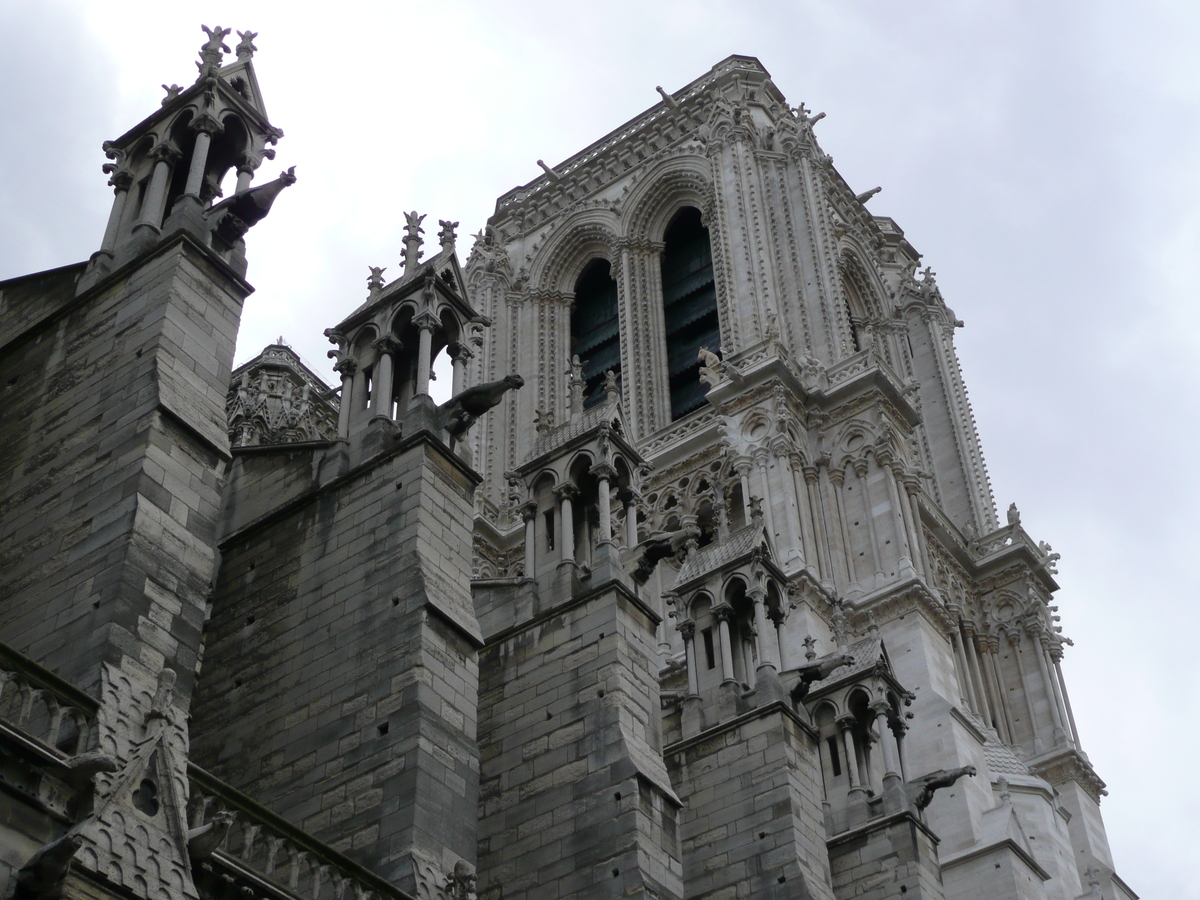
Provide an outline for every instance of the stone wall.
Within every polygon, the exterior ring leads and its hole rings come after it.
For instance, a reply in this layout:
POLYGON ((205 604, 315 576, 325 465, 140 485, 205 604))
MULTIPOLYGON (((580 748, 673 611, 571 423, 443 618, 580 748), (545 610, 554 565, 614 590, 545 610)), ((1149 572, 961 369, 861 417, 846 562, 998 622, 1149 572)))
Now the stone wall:
MULTIPOLYGON (((420 434, 323 487, 314 484, 288 505, 227 537, 207 637, 205 676, 193 720, 194 760, 304 829, 412 892, 424 867, 438 878, 460 858, 474 859, 478 766, 475 744, 478 632, 469 608, 470 526, 474 476, 426 435, 420 434)), ((289 466, 295 479, 312 478, 317 466, 289 466)), ((297 485, 279 486, 282 497, 298 494, 297 485)))
POLYGON ((819 817, 822 797, 815 733, 780 703, 775 703, 665 750, 672 781, 685 805, 681 829, 687 898, 833 898, 823 823, 819 817))
POLYGON ((677 834, 678 803, 663 767, 658 729, 659 707, 653 637, 658 619, 625 589, 613 583, 573 599, 491 639, 481 656, 480 715, 481 812, 479 827, 479 896, 507 900, 570 897, 682 897, 677 834))

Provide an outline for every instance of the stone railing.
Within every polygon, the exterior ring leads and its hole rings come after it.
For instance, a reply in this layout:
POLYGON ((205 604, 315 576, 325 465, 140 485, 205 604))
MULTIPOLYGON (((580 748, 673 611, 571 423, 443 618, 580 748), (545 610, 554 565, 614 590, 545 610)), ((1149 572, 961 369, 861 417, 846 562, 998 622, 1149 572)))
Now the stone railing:
POLYGON ((826 371, 830 390, 862 373, 876 368, 889 380, 898 392, 903 392, 904 382, 886 361, 874 343, 864 349, 830 366, 826 371))
POLYGON ((982 537, 977 541, 977 551, 980 558, 985 558, 1006 549, 1022 545, 1026 546, 1036 558, 1042 558, 1045 554, 1019 524, 1015 526, 1004 526, 996 531, 982 537))
POLYGON ((213 821, 218 812, 233 813, 233 823, 214 855, 214 861, 221 862, 222 856, 236 868, 245 868, 302 900, 413 900, 408 894, 284 820, 199 767, 189 764, 188 771, 190 787, 189 827, 194 829, 213 821))
POLYGON ((89 749, 99 703, 92 697, 6 645, 0 643, 0 720, 63 756, 74 756, 89 749))

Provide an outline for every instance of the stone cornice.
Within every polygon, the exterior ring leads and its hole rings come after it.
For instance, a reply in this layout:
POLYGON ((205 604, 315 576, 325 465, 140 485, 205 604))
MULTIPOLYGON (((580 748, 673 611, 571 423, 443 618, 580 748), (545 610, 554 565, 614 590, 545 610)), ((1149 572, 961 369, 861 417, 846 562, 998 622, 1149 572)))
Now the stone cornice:
POLYGON ((1105 782, 1098 776, 1085 756, 1077 749, 1064 749, 1025 762, 1032 772, 1055 786, 1070 781, 1076 782, 1098 805, 1102 796, 1107 794, 1105 782))

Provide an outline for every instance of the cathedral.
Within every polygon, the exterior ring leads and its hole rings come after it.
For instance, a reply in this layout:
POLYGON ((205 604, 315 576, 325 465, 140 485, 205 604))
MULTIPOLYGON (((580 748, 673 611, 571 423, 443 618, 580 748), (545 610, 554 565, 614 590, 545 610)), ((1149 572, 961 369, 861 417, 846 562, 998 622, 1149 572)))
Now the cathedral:
POLYGON ((388 281, 380 267, 328 308, 332 385, 281 341, 234 370, 251 230, 295 212, 295 173, 254 180, 284 133, 268 119, 255 71, 255 33, 206 28, 194 85, 172 87, 145 119, 103 146, 113 209, 90 260, 0 282, 0 682, 0 895, 15 900, 552 900, 559 898, 910 900, 1135 900, 1114 868, 1099 807, 1105 788, 1083 749, 1060 666, 1067 640, 1054 604, 1057 553, 1027 532, 1015 505, 998 515, 953 340, 960 323, 903 230, 847 185, 813 136, 820 115, 790 105, 757 58, 732 56, 576 154, 500 197, 489 221, 460 254, 456 223, 407 212, 401 272, 388 281), (436 368, 453 382, 445 403, 430 395, 436 368))

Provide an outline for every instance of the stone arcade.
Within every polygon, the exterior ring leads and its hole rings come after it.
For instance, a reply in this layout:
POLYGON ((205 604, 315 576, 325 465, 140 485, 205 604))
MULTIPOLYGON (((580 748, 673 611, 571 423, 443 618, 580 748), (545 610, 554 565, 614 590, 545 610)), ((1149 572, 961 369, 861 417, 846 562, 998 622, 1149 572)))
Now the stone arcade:
POLYGON ((293 172, 255 188, 252 179, 283 133, 269 121, 254 72, 252 31, 226 59, 228 29, 207 29, 195 85, 170 87, 160 109, 104 149, 115 203, 99 249, 87 262, 0 282, 0 419, 0 892, 13 898, 333 900, 606 898, 1134 898, 1114 871, 1098 806, 1104 789, 1082 748, 1059 665, 1065 643, 1052 602, 1056 555, 1026 532, 1015 507, 999 522, 952 339, 958 321, 904 233, 843 181, 813 137, 818 115, 789 106, 756 59, 735 55, 535 180, 504 195, 461 266, 452 221, 423 261, 423 215, 408 212, 401 273, 391 282, 373 267, 366 296, 329 313, 337 384, 330 388, 281 341, 233 372, 232 360, 246 283, 246 235, 274 206, 288 215, 293 172), (438 407, 428 389, 438 355, 452 360, 453 399, 438 407))

